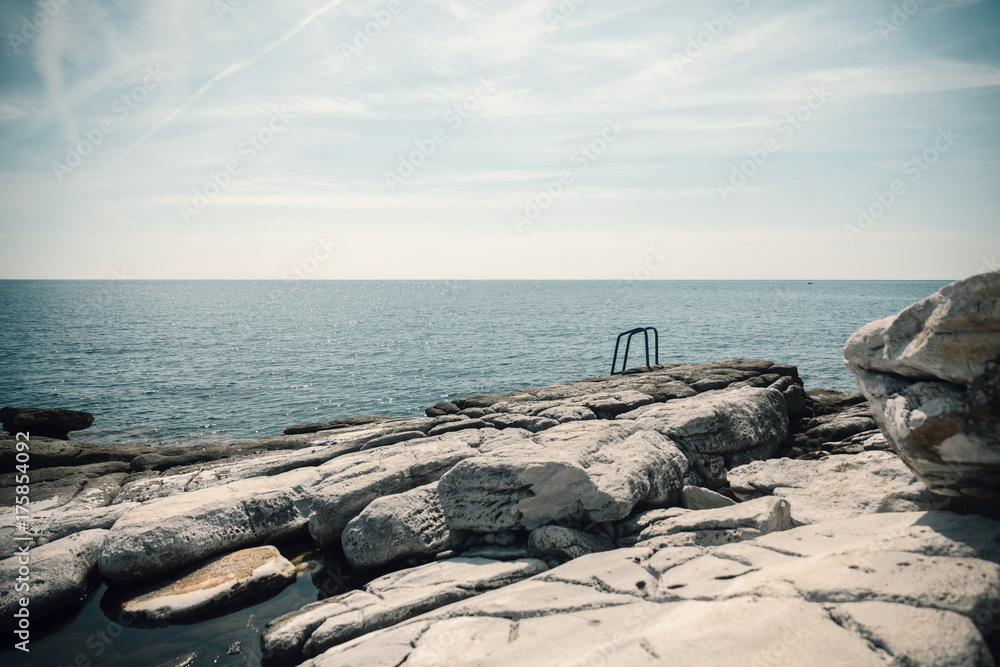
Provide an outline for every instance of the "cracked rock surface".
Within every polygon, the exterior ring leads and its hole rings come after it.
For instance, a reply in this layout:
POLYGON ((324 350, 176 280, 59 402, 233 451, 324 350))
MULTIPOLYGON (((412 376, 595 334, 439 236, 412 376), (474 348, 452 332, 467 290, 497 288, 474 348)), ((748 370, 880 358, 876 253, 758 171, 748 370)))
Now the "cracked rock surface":
POLYGON ((584 556, 522 582, 423 614, 332 648, 305 663, 311 666, 374 664, 581 664, 681 664, 730 665, 736 655, 741 663, 900 665, 991 665, 989 641, 995 644, 1000 623, 1000 564, 971 555, 990 543, 993 555, 1000 542, 1000 523, 983 517, 962 517, 940 512, 904 512, 861 516, 781 531, 735 544, 654 548, 635 547, 584 556), (963 539, 974 532, 978 537, 969 545, 963 539), (945 528, 954 520, 957 530, 945 528), (850 539, 836 540, 838 532, 850 539))
MULTIPOLYGON (((187 591, 191 572, 261 548, 268 551, 263 579, 284 586, 293 574, 274 548, 304 540, 359 570, 391 571, 361 586, 272 619, 262 638, 264 665, 403 664, 733 664, 991 664, 998 651, 1000 524, 982 516, 953 514, 891 450, 864 395, 804 390, 795 367, 760 360, 736 359, 699 364, 666 364, 550 386, 444 400, 419 418, 348 418, 292 427, 288 434, 248 441, 168 448, 97 445, 40 439, 31 447, 40 507, 28 529, 49 587, 33 618, 77 601, 100 580, 131 590, 187 591)), ((18 528, 3 525, 0 535, 0 567, 15 572, 18 528)), ((0 475, 0 496, 14 496, 13 475, 0 475)))

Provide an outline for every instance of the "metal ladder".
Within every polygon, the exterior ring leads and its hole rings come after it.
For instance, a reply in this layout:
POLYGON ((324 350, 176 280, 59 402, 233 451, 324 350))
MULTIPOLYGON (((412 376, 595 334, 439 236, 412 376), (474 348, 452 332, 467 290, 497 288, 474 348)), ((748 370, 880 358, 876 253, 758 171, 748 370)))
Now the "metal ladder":
POLYGON ((645 350, 646 366, 650 368, 649 331, 652 331, 654 335, 655 353, 655 363, 659 365, 659 351, 658 332, 656 328, 652 327, 639 327, 619 334, 617 338, 612 366, 611 375, 621 374, 628 368, 627 361, 631 341, 632 337, 640 333, 644 334, 645 344, 645 350), (621 340, 623 336, 628 336, 624 353, 622 371, 616 373, 617 359, 621 340))

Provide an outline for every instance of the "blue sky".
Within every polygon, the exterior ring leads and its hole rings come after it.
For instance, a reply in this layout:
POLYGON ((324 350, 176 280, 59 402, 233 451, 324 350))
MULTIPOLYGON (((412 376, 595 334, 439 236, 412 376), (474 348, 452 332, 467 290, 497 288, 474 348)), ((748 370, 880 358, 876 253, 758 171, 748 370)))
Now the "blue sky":
POLYGON ((49 0, 0 4, 0 278, 121 278, 954 279, 997 265, 1000 246, 1000 5, 996 0, 856 1, 843 2, 516 0, 463 3, 446 0, 309 1, 219 0, 49 0))

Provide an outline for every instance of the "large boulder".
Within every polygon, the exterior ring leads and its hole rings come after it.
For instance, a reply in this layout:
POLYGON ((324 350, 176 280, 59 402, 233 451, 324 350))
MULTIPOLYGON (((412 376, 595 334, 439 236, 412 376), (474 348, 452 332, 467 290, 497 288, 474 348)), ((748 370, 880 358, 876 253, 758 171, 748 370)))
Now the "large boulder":
POLYGON ((348 523, 341 536, 344 553, 352 567, 361 569, 377 567, 405 557, 431 557, 452 547, 452 535, 446 526, 435 483, 402 493, 384 496, 373 501, 356 517, 348 523))
POLYGON ((31 436, 38 436, 66 440, 69 432, 85 429, 92 425, 94 418, 92 413, 61 409, 17 408, 9 407, 0 408, 0 420, 5 431, 12 435, 22 432, 30 433, 31 436))
POLYGON ((679 449, 657 432, 641 430, 635 423, 598 420, 569 422, 551 428, 528 439, 508 440, 505 445, 489 450, 488 454, 463 461, 442 477, 438 490, 448 527, 476 532, 497 532, 522 529, 532 530, 548 523, 565 522, 591 523, 625 518, 637 504, 671 505, 678 502, 688 462, 679 449))
POLYGON ((1000 302, 1000 271, 992 271, 950 284, 929 297, 888 318, 870 323, 853 334, 844 347, 844 359, 871 403, 874 418, 894 448, 927 486, 942 495, 1000 499, 1000 302))
POLYGON ((686 454, 692 464, 695 485, 716 488, 725 484, 726 470, 752 461, 771 458, 788 435, 788 420, 786 404, 781 393, 773 388, 741 387, 722 391, 709 391, 696 396, 643 407, 619 416, 618 420, 631 421, 642 428, 655 431, 670 439, 686 454))
POLYGON ((324 546, 340 544, 342 530, 373 501, 381 497, 405 492, 434 482, 458 463, 478 454, 472 443, 478 444, 484 433, 498 433, 492 429, 469 429, 434 437, 424 438, 372 449, 337 458, 319 467, 323 480, 316 488, 312 505, 313 514, 309 521, 309 533, 316 542, 324 546))

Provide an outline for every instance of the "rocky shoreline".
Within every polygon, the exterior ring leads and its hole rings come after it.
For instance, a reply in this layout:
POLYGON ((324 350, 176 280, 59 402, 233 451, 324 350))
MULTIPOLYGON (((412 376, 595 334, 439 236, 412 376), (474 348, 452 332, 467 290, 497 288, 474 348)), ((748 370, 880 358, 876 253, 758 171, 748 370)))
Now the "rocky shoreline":
MULTIPOLYGON (((902 459, 885 406, 895 404, 889 389, 867 396, 804 388, 795 367, 752 358, 687 365, 666 364, 552 386, 457 399, 428 408, 426 418, 363 417, 300 425, 267 439, 169 448, 89 443, 30 437, 31 519, 29 528, 0 527, 0 568, 4 583, 16 579, 25 538, 31 538, 30 611, 33 622, 77 603, 101 582, 109 584, 114 613, 158 623, 184 622, 272 596, 304 573, 272 546, 307 540, 361 570, 387 572, 355 590, 328 596, 270 621, 254 654, 264 665, 471 664, 732 664, 805 664, 992 665, 1000 652, 1000 521, 968 510, 961 493, 934 493, 902 459)), ((22 603, 11 585, 0 591, 0 620, 6 632, 22 603)), ((0 474, 0 495, 9 508, 18 496, 16 474, 0 474)), ((15 437, 3 436, 0 457, 5 472, 17 465, 15 437)), ((201 665, 196 651, 177 664, 201 665)), ((930 324, 910 333, 924 341, 930 324)), ((978 374, 966 384, 982 392, 978 374)), ((992 463, 978 461, 988 480, 992 463)), ((976 475, 961 473, 964 489, 976 475)))

